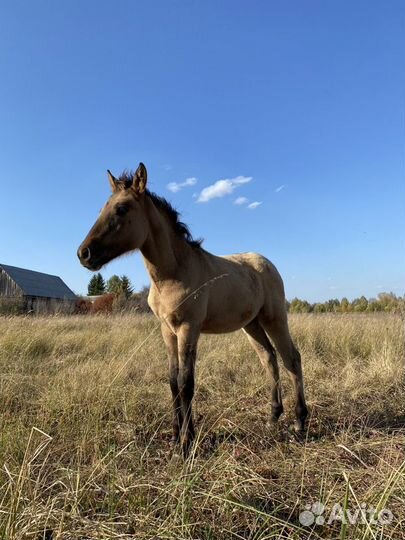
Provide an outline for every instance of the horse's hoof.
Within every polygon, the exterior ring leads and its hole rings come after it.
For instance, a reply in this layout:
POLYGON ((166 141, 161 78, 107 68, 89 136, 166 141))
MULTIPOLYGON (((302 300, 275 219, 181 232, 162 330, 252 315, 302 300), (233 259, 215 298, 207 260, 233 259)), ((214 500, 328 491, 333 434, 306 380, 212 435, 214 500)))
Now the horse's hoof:
POLYGON ((184 460, 186 460, 190 454, 191 445, 181 446, 181 452, 184 460))
POLYGON ((281 405, 277 406, 273 406, 271 410, 271 423, 277 423, 279 419, 283 412, 283 406, 281 405))
POLYGON ((294 425, 294 431, 298 434, 305 434, 305 421, 303 420, 295 420, 294 425))
POLYGON ((175 436, 172 436, 169 442, 170 447, 173 448, 177 446, 179 442, 179 438, 175 436))
POLYGON ((189 439, 188 439, 181 441, 181 452, 183 456, 184 459, 188 459, 187 458, 190 454, 191 449, 193 445, 193 441, 189 439))
POLYGON ((297 442, 305 442, 306 438, 306 431, 301 421, 295 421, 294 424, 293 429, 294 437, 297 442))

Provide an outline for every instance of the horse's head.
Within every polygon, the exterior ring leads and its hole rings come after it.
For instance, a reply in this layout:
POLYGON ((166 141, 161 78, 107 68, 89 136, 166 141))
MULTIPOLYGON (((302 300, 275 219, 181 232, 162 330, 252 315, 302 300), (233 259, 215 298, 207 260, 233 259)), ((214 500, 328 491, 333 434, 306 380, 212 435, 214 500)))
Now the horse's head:
POLYGON ((108 170, 108 176, 112 190, 112 194, 103 208, 97 220, 80 246, 77 252, 81 264, 92 271, 96 271, 113 259, 123 254, 141 247, 146 239, 148 231, 144 205, 145 193, 147 178, 147 172, 145 166, 141 163, 133 175, 125 174, 117 180, 108 170))

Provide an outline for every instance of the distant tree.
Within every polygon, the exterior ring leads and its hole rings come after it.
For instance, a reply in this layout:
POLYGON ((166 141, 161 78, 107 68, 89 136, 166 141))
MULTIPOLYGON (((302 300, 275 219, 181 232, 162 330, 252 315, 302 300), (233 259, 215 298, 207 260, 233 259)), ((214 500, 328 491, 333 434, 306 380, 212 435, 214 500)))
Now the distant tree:
POLYGON ((108 293, 118 296, 122 295, 125 299, 129 299, 133 292, 133 288, 129 279, 125 274, 121 278, 117 275, 113 275, 107 282, 107 289, 108 293))
POLYGON ((104 280, 101 274, 102 273, 98 273, 94 275, 93 275, 89 282, 88 287, 88 295, 91 296, 95 296, 104 294, 106 288, 104 280))
POLYGON ((366 297, 364 296, 359 297, 361 298, 355 298, 357 299, 353 300, 352 305, 353 311, 358 312, 365 312, 367 309, 368 305, 368 301, 366 297))
POLYGON ((118 295, 121 293, 122 287, 121 279, 118 275, 114 275, 108 280, 107 285, 107 292, 113 294, 118 295))
POLYGON ((289 311, 292 313, 310 313, 312 310, 313 306, 308 302, 307 301, 296 298, 294 298, 291 302, 289 307, 289 311))
POLYGON ((325 304, 321 303, 316 303, 313 307, 313 308, 314 313, 324 313, 326 312, 326 308, 325 304))
POLYGON ((133 288, 129 279, 125 274, 121 278, 121 287, 120 294, 124 295, 126 299, 130 298, 133 292, 133 288))
POLYGON ((307 301, 302 301, 302 305, 301 312, 304 313, 311 313, 313 309, 313 306, 307 301))
POLYGON ((340 305, 340 301, 337 299, 331 299, 326 302, 326 311, 331 312, 335 312, 339 311, 340 305))
POLYGON ((340 310, 343 314, 344 313, 351 311, 351 308, 349 300, 345 297, 341 299, 340 306, 340 310))
POLYGON ((378 312, 383 311, 384 308, 383 307, 381 303, 375 298, 370 298, 368 302, 367 311, 370 312, 378 312))
POLYGON ((298 298, 293 298, 289 304, 289 312, 292 313, 299 313, 301 302, 298 298))
POLYGON ((378 301, 381 305, 382 311, 394 311, 398 303, 399 298, 397 298, 397 297, 394 293, 390 292, 391 293, 379 293, 378 296, 378 301))

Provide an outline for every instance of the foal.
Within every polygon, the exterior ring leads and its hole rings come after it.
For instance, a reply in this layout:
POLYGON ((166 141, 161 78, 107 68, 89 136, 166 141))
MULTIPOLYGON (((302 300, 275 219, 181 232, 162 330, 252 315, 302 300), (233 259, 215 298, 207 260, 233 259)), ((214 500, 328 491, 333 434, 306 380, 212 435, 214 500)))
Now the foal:
POLYGON ((142 162, 135 173, 124 173, 118 180, 108 171, 112 194, 102 210, 99 217, 78 250, 78 257, 83 265, 94 272, 113 259, 136 248, 141 251, 151 282, 148 304, 161 323, 161 331, 168 352, 170 384, 173 401, 173 441, 181 443, 183 454, 187 453, 194 436, 191 406, 194 392, 194 374, 198 339, 201 333, 224 333, 243 329, 269 376, 272 400, 272 421, 277 421, 283 410, 278 366, 273 341, 291 378, 295 393, 296 431, 304 431, 307 409, 305 401, 300 355, 291 339, 288 327, 283 282, 274 265, 263 256, 253 253, 244 253, 220 257, 205 251, 200 242, 193 239, 186 225, 179 221, 179 215, 166 200, 146 190, 147 172, 142 162))

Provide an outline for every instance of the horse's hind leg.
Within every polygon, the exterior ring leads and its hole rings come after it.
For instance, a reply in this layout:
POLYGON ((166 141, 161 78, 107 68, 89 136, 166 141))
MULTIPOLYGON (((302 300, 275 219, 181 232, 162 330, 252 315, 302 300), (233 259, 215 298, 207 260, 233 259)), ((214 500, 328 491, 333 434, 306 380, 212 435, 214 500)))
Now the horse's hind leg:
POLYGON ((283 361, 284 365, 288 372, 293 384, 295 395, 295 411, 296 415, 295 428, 297 432, 302 432, 305 427, 305 422, 308 412, 305 400, 303 379, 300 354, 293 342, 290 335, 286 315, 269 321, 264 317, 260 318, 260 323, 264 328, 269 336, 272 340, 283 361))
POLYGON ((272 408, 271 421, 276 422, 283 411, 279 373, 275 349, 274 349, 265 332, 259 323, 258 319, 254 319, 251 323, 244 328, 244 330, 251 344, 255 350, 259 358, 269 377, 271 386, 272 408))

